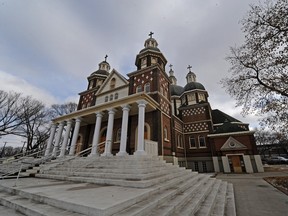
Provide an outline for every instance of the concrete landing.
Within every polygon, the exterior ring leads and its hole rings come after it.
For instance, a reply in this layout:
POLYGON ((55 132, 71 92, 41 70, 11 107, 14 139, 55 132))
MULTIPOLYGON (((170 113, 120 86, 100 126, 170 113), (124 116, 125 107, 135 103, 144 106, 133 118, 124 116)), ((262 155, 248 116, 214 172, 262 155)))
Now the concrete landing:
POLYGON ((41 200, 42 202, 55 205, 60 208, 65 207, 70 210, 77 208, 77 211, 87 215, 91 215, 91 211, 100 215, 105 214, 111 211, 115 212, 118 207, 129 206, 137 202, 143 195, 147 195, 154 188, 144 189, 113 186, 108 186, 86 183, 78 183, 48 179, 30 178, 23 178, 18 180, 18 181, 15 187, 16 180, 13 179, 0 181, 0 189, 6 191, 17 191, 16 193, 37 200, 41 200))

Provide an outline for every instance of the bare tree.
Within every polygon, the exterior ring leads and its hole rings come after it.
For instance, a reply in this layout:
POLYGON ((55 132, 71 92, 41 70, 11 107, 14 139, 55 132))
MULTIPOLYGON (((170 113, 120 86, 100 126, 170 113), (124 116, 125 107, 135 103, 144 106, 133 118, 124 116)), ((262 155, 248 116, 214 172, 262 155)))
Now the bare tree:
POLYGON ((38 147, 41 143, 45 142, 48 138, 48 130, 49 114, 48 110, 45 107, 43 103, 29 96, 24 98, 23 97, 19 103, 20 104, 22 108, 20 112, 20 116, 22 124, 18 127, 17 135, 25 137, 27 139, 26 144, 26 150, 30 150, 38 147))
POLYGON ((21 118, 19 118, 19 116, 21 108, 18 103, 18 102, 21 97, 21 93, 9 92, 10 93, 0 90, 0 137, 5 135, 12 134, 13 134, 22 123, 21 118))
POLYGON ((52 105, 50 110, 51 118, 55 118, 59 116, 65 115, 70 113, 76 111, 77 107, 77 104, 72 102, 67 102, 69 103, 61 104, 54 104, 52 105))
POLYGON ((237 106, 243 106, 243 114, 255 113, 263 117, 261 124, 269 127, 275 130, 285 132, 288 125, 288 4, 287 0, 279 0, 271 1, 271 0, 259 5, 252 5, 246 17, 241 21, 242 25, 242 29, 245 34, 245 41, 243 45, 230 48, 230 54, 227 58, 231 65, 230 71, 232 76, 221 81, 223 86, 237 101, 237 106))

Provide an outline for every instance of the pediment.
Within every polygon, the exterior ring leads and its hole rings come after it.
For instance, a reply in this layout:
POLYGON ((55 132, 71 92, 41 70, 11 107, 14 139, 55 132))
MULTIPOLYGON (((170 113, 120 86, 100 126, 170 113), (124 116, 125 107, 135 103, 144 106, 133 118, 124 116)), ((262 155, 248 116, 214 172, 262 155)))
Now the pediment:
POLYGON ((243 144, 234 138, 230 136, 227 140, 223 145, 220 150, 222 151, 231 150, 240 150, 247 149, 247 147, 243 144))
POLYGON ((109 75, 105 80, 104 82, 99 89, 96 94, 100 94, 118 88, 122 86, 125 86, 129 84, 128 80, 124 77, 118 72, 114 69, 113 69, 109 75), (113 89, 111 89, 111 82, 114 78, 115 82, 115 85, 113 89))

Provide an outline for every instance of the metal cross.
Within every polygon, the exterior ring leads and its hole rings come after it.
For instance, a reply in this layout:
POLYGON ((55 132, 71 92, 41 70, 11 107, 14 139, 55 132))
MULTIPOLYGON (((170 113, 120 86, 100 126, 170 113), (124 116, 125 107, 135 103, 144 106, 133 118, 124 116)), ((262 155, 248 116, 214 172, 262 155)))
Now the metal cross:
POLYGON ((192 66, 190 65, 188 65, 187 70, 188 68, 190 73, 191 71, 192 66))
POLYGON ((105 62, 106 62, 108 55, 106 54, 105 58, 105 62))
POLYGON ((149 34, 150 38, 152 38, 152 35, 155 33, 151 32, 149 34))
POLYGON ((169 66, 171 71, 173 66, 171 63, 169 66))

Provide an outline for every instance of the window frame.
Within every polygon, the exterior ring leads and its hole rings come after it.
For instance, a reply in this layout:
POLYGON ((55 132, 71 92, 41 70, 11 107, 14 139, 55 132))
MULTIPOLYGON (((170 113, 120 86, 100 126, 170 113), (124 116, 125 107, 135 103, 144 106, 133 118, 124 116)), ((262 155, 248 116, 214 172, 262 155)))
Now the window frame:
POLYGON ((189 136, 189 148, 192 149, 197 149, 197 145, 196 140, 194 136, 189 136), (194 142, 194 146, 191 145, 191 141, 193 138, 194 142))
POLYGON ((198 138, 199 148, 207 148, 206 143, 206 141, 205 136, 201 135, 199 135, 198 138), (202 143, 201 140, 205 141, 203 142, 205 145, 206 146, 202 146, 201 143, 202 143))

